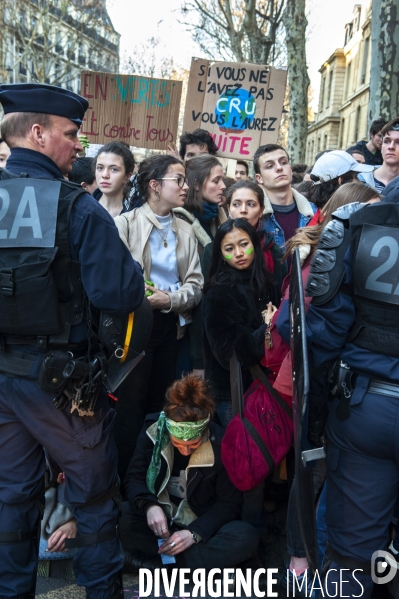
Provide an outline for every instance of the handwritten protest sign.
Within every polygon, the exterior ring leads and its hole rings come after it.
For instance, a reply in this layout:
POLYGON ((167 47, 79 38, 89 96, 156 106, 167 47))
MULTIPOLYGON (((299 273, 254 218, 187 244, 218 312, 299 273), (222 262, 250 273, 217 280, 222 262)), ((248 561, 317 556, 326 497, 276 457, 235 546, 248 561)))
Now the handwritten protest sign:
POLYGON ((133 146, 161 150, 166 149, 169 144, 176 142, 182 85, 180 81, 150 78, 133 75, 125 75, 86 71, 82 71, 81 78, 81 93, 89 102, 89 107, 82 125, 82 134, 86 134, 90 143, 107 143, 111 141, 121 141, 133 146))
POLYGON ((259 146, 268 143, 276 143, 283 106, 287 74, 286 70, 263 65, 257 65, 245 63, 213 62, 203 59, 192 58, 183 126, 183 131, 192 131, 197 128, 204 128, 210 132, 219 148, 218 155, 229 158, 251 158, 259 146))

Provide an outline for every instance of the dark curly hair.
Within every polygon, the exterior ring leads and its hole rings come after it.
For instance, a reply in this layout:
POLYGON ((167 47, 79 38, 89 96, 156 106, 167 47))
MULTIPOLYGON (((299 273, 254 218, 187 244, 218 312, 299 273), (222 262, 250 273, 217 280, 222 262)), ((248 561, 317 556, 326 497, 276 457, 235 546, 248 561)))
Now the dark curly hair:
POLYGON ((115 141, 104 145, 99 150, 96 157, 96 163, 100 154, 107 153, 112 153, 117 155, 122 158, 126 174, 133 173, 135 164, 135 160, 133 155, 128 145, 122 142, 115 141))
POLYGON ((200 377, 194 374, 190 374, 174 382, 168 389, 166 393, 166 400, 163 409, 167 417, 177 422, 183 422, 188 421, 195 422, 205 419, 209 415, 212 420, 215 410, 215 403, 210 392, 208 383, 200 377))
POLYGON ((369 131, 369 133, 374 135, 380 132, 387 125, 387 121, 383 119, 375 119, 371 124, 369 131))
MULTIPOLYGON (((97 162, 100 155, 106 153, 112 153, 117 155, 122 158, 126 174, 132 175, 135 165, 135 160, 133 155, 128 145, 122 142, 115 141, 104 145, 99 150, 95 158, 93 167, 96 168, 97 162)), ((125 185, 123 191, 123 197, 125 198, 129 195, 132 185, 129 179, 125 185)))
POLYGON ((198 128, 191 133, 185 131, 180 138, 180 143, 179 154, 182 160, 184 160, 187 145, 192 144, 202 146, 207 146, 208 153, 212 155, 216 155, 218 148, 209 132, 206 130, 198 128))

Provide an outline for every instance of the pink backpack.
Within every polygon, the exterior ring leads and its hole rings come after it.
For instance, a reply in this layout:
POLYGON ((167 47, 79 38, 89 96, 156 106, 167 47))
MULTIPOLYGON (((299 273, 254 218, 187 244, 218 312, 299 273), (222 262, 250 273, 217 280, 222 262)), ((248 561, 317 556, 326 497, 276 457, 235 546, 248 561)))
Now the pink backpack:
POLYGON ((230 362, 231 384, 234 417, 227 427, 222 441, 221 454, 223 464, 231 481, 239 490, 244 491, 252 489, 262 482, 285 457, 293 443, 293 429, 292 398, 288 397, 284 398, 274 389, 259 365, 250 370, 255 379, 243 398, 242 389, 241 367, 234 355, 230 362))

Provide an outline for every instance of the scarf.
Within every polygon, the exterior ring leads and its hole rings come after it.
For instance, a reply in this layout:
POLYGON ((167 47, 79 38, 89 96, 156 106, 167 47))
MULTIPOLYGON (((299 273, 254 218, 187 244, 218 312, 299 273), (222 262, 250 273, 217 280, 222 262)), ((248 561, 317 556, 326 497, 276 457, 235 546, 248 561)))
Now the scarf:
POLYGON ((181 441, 189 441, 197 439, 203 435, 208 425, 210 419, 210 415, 205 419, 195 422, 177 422, 167 418, 164 412, 161 412, 157 423, 157 431, 154 448, 150 464, 147 471, 146 480, 147 486, 152 493, 155 494, 155 483, 160 471, 161 465, 161 453, 168 443, 170 439, 169 433, 181 441))

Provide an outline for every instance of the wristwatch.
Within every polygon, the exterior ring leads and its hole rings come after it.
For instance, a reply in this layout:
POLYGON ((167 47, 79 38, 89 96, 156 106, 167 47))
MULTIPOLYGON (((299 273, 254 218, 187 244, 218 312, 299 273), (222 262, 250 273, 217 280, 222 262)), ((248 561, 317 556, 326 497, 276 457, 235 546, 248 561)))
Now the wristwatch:
POLYGON ((200 542, 202 540, 200 536, 196 533, 191 531, 188 531, 191 533, 191 537, 196 544, 200 542))

